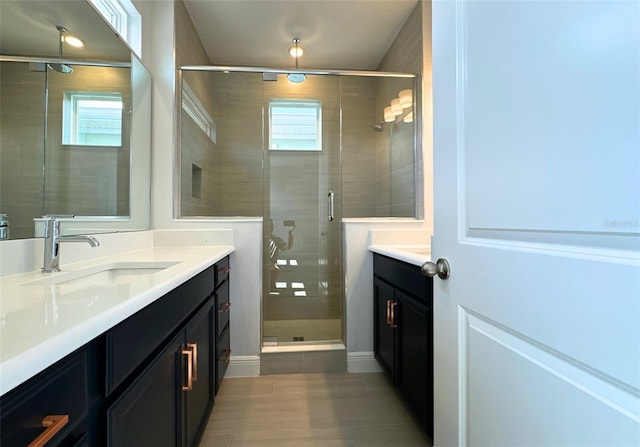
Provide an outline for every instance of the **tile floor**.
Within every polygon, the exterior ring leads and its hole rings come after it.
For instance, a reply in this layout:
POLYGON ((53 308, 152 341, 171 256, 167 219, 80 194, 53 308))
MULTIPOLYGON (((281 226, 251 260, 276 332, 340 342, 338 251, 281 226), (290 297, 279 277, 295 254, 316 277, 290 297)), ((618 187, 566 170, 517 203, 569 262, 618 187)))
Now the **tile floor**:
POLYGON ((250 378, 226 378, 217 396, 211 416, 199 447, 288 447, 423 447, 431 445, 418 428, 395 394, 382 373, 329 373, 325 374, 291 374, 262 376, 250 378))

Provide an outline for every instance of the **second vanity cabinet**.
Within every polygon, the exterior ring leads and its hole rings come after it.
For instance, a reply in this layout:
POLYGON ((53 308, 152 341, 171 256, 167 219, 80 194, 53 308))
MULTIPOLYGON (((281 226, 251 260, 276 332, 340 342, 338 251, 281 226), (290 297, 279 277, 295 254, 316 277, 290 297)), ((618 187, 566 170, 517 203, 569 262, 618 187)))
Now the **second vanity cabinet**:
POLYGON ((430 438, 433 439, 433 364, 432 279, 421 274, 419 267, 405 263, 383 255, 374 254, 374 355, 401 397, 430 438))
POLYGON ((228 256, 189 280, 2 397, 0 415, 2 447, 25 446, 43 432, 42 421, 48 415, 68 415, 68 423, 44 445, 48 447, 61 446, 171 446, 188 447, 197 446, 213 406, 216 391, 225 372, 218 369, 220 350, 228 363, 229 341, 228 320, 221 333, 216 326, 221 314, 228 316, 228 307, 221 303, 226 311, 221 313, 218 304, 221 296, 229 303, 228 256))

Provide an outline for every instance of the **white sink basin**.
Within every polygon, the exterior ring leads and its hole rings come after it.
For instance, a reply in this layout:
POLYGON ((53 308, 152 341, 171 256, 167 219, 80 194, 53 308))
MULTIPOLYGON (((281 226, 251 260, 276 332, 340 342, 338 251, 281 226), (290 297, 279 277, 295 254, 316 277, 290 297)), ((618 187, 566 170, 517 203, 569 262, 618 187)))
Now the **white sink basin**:
POLYGON ((134 261, 130 262, 124 261, 122 262, 116 262, 100 265, 77 271, 53 273, 46 277, 39 279, 23 283, 22 286, 51 286, 55 285, 64 286, 82 287, 93 286, 106 286, 126 283, 138 280, 150 276, 166 269, 178 263, 173 261, 134 261))

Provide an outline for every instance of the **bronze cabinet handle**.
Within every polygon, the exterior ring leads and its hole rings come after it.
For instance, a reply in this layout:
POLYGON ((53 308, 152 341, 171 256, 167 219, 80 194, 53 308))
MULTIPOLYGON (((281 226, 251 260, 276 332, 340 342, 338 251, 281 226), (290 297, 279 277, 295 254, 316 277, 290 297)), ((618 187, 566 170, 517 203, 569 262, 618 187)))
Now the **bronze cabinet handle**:
POLYGON ((69 415, 49 415, 44 417, 41 424, 46 428, 41 434, 28 445, 28 447, 44 447, 46 443, 54 437, 69 421, 69 415))
POLYGON ((392 300, 387 300, 386 303, 386 321, 387 325, 391 326, 390 317, 390 307, 392 300))
POLYGON ((223 350, 226 351, 226 354, 224 358, 219 361, 223 363, 228 363, 230 359, 231 351, 231 349, 227 349, 229 350, 223 350))
POLYGON ((395 311, 397 304, 397 302, 392 302, 391 305, 391 309, 390 326, 393 328, 397 328, 396 317, 395 311))
POLYGON ((198 361, 197 347, 197 343, 187 343, 187 349, 191 349, 193 353, 192 358, 192 380, 193 382, 197 381, 198 361))
POLYGON ((187 355, 187 384, 185 385, 183 384, 181 388, 184 391, 188 391, 192 390, 193 386, 193 368, 192 370, 193 362, 193 351, 190 349, 186 349, 181 351, 181 355, 187 355))
POLYGON ((231 269, 231 268, 227 266, 225 267, 220 267, 218 271, 218 272, 223 274, 228 273, 231 269))
POLYGON ((230 306, 231 308, 231 304, 230 302, 226 302, 218 309, 218 313, 224 313, 229 312, 230 306))

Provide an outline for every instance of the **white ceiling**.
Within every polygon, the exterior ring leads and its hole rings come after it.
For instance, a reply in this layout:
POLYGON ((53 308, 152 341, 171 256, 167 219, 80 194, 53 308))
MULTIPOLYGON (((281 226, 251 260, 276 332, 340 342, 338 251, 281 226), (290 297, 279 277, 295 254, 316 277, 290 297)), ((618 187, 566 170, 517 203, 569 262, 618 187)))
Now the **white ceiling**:
POLYGON ((84 41, 84 48, 78 49, 66 45, 63 50, 63 58, 93 60, 130 61, 130 51, 113 31, 92 8, 89 4, 83 1, 71 0, 0 0, 0 54, 57 58, 59 52, 58 45, 59 33, 55 26, 61 25, 67 28, 69 32, 78 36, 84 41))
POLYGON ((300 68, 375 70, 407 18, 419 0, 184 0, 211 62, 217 65, 234 65, 264 67, 294 67, 296 61, 286 52, 293 38, 300 37, 306 52, 299 60, 300 68))

